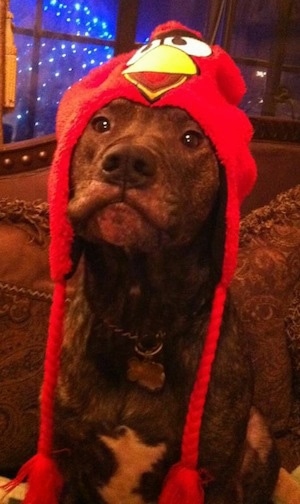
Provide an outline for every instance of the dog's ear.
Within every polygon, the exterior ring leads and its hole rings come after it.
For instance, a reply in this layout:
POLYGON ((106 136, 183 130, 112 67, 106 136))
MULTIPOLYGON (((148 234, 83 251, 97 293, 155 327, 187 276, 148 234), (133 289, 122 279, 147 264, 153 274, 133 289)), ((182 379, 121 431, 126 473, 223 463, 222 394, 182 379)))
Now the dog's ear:
POLYGON ((213 270, 215 273, 215 279, 217 283, 220 280, 222 275, 224 255, 225 251, 225 242, 227 225, 226 220, 227 194, 227 180, 223 166, 219 163, 219 177, 220 183, 218 195, 213 213, 213 226, 211 242, 211 254, 213 270))
POLYGON ((76 271, 82 255, 83 254, 84 246, 84 240, 78 236, 75 236, 72 244, 71 251, 71 255, 72 267, 70 273, 69 271, 67 275, 65 275, 65 280, 68 280, 72 278, 76 271))

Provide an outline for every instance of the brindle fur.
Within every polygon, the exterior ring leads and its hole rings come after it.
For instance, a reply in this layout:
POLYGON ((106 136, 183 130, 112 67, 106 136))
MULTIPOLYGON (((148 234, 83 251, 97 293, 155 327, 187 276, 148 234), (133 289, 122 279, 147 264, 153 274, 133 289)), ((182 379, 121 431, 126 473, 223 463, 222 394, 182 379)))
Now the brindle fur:
MULTIPOLYGON (((156 502, 168 468, 179 459, 183 426, 208 323, 214 289, 220 273, 220 259, 214 251, 220 234, 222 247, 222 227, 216 230, 218 209, 221 204, 220 178, 222 172, 209 141, 203 136, 198 146, 188 147, 180 140, 186 131, 200 131, 198 126, 180 109, 153 109, 118 100, 97 113, 95 117, 104 116, 110 121, 110 130, 102 132, 96 131, 90 122, 77 145, 72 159, 69 216, 83 249, 83 267, 76 284, 76 294, 69 307, 65 330, 60 377, 57 393, 55 428, 57 459, 65 477, 64 504, 98 504, 106 502, 100 495, 117 471, 117 460, 101 436, 106 436, 118 440, 127 432, 134 431, 146 449, 164 445, 163 455, 140 479, 128 500, 117 499, 115 503, 156 502), (165 333, 162 359, 166 375, 165 385, 160 391, 152 392, 126 379, 127 362, 134 354, 133 341, 110 328, 111 324, 131 333, 154 334, 159 330, 165 333), (105 215, 106 209, 120 202, 135 209, 125 216, 126 229, 116 222, 119 213, 105 215), (102 220, 104 215, 113 229, 113 234, 102 220)), ((199 468, 205 468, 213 478, 206 488, 206 504, 267 504, 277 477, 278 461, 272 442, 262 419, 252 407, 252 372, 245 341, 228 297, 201 430, 199 468)))

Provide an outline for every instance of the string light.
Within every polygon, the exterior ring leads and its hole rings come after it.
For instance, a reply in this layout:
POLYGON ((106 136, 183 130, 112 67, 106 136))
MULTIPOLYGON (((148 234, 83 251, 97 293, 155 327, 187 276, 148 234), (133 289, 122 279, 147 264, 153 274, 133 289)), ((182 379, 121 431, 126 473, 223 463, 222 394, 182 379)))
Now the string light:
MULTIPOLYGON (((25 35, 15 35, 16 43, 19 49, 18 53, 23 57, 18 59, 17 102, 16 109, 5 117, 5 121, 13 125, 14 131, 13 141, 28 137, 29 122, 32 118, 32 99, 35 103, 34 137, 54 132, 55 117, 58 104, 64 92, 74 82, 79 80, 93 68, 100 65, 113 56, 113 48, 109 43, 114 37, 117 13, 117 0, 106 0, 107 8, 100 8, 97 0, 74 1, 62 0, 43 0, 43 29, 57 31, 79 35, 87 38, 86 43, 50 38, 40 39, 38 68, 38 84, 36 97, 32 97, 31 80, 30 75, 37 71, 33 64, 33 39, 25 35), (108 44, 103 46, 88 43, 89 37, 107 40, 108 44)), ((22 16, 27 19, 28 11, 35 13, 35 0, 31 0, 27 3, 32 4, 22 16)), ((18 12, 19 0, 11 0, 10 7, 13 12, 18 12)), ((18 15, 15 15, 15 23, 18 27, 18 15)), ((31 21, 33 25, 35 21, 33 13, 31 21)), ((21 25, 23 21, 21 17, 19 22, 21 25)))

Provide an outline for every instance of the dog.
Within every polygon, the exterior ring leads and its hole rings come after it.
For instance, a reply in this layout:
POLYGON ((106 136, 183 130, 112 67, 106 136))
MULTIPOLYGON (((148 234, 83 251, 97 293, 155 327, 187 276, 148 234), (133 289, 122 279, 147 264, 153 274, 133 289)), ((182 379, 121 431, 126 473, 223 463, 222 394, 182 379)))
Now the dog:
MULTIPOLYGON (((99 110, 87 125, 73 152, 70 177, 68 216, 74 230, 81 259, 75 286, 75 294, 70 303, 65 324, 60 373, 55 402, 55 456, 65 481, 62 504, 140 504, 157 503, 167 471, 179 459, 183 427, 208 324, 214 290, 220 276, 220 252, 223 246, 220 213, 223 204, 221 191, 223 171, 209 140, 185 111, 175 107, 151 108, 120 98, 99 110)), ((270 500, 279 470, 278 456, 264 419, 252 404, 253 386, 251 363, 240 323, 228 296, 201 429, 201 447, 198 466, 206 469, 205 504, 267 504, 270 500)))

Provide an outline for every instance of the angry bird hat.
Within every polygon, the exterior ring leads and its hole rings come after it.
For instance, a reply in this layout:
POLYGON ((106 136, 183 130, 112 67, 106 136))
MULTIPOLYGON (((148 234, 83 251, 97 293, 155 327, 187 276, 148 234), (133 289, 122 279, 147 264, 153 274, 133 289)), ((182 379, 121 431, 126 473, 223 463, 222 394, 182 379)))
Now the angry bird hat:
POLYGON ((255 165, 249 150, 252 128, 246 116, 237 106, 245 91, 244 82, 238 69, 230 56, 219 47, 207 45, 198 32, 190 30, 176 22, 169 22, 156 28, 147 44, 132 52, 118 56, 91 72, 67 91, 62 99, 57 116, 57 146, 49 180, 50 226, 51 234, 50 257, 51 274, 55 284, 45 361, 44 376, 41 395, 40 430, 37 454, 22 467, 13 485, 28 478, 29 489, 24 502, 28 504, 58 504, 63 481, 52 459, 53 411, 54 394, 59 371, 59 364, 62 341, 66 285, 66 279, 74 271, 73 256, 74 233, 67 216, 67 208, 69 196, 69 175, 72 152, 89 121, 98 110, 119 97, 149 107, 179 107, 188 113, 199 125, 213 145, 219 164, 223 167, 225 183, 225 200, 222 211, 223 227, 220 274, 219 280, 215 288, 207 334, 188 408, 182 439, 181 458, 169 471, 159 500, 159 504, 202 504, 204 500, 204 487, 198 462, 201 451, 201 426, 214 358, 217 347, 227 290, 235 269, 237 259, 240 205, 253 186, 256 175, 255 165))

